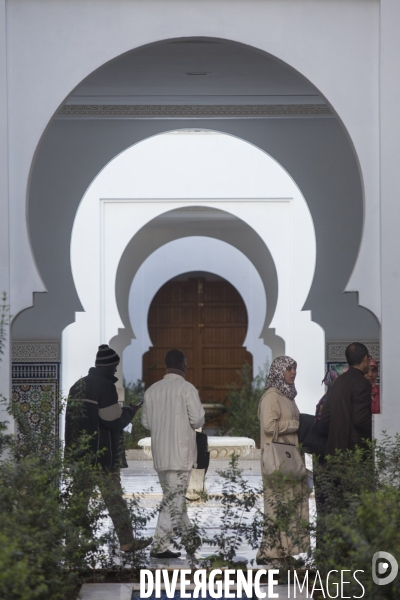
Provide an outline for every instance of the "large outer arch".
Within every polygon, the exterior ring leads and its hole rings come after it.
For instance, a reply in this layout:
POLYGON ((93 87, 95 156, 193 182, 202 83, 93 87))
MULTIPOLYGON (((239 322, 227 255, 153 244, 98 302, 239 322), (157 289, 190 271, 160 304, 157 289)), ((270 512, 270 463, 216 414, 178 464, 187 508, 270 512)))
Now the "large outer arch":
MULTIPOLYGON (((339 9, 336 3, 310 2, 306 9, 298 3, 277 1, 264 4, 249 0, 244 7, 236 2, 227 12, 225 1, 214 1, 207 7, 203 1, 184 5, 178 2, 159 3, 151 0, 146 3, 121 3, 118 10, 104 3, 96 8, 96 14, 87 10, 87 4, 58 3, 49 10, 47 3, 27 3, 22 11, 16 2, 9 6, 8 25, 11 42, 8 54, 14 72, 10 80, 10 128, 12 132, 11 172, 18 165, 16 178, 12 182, 10 192, 16 203, 15 212, 24 215, 26 194, 29 190, 29 174, 39 141, 57 108, 82 79, 101 65, 125 52, 166 37, 175 38, 199 36, 232 40, 255 47, 280 59, 312 81, 334 108, 349 132, 362 166, 366 195, 373 213, 374 196, 378 202, 378 82, 379 7, 372 3, 341 3, 339 9), (19 110, 22 99, 33 96, 43 100, 35 103, 35 119, 26 111, 19 110), (41 20, 43 26, 35 31, 31 26, 33 18, 41 20), (59 44, 59 31, 69 30, 59 44), (13 144, 13 138, 23 140, 23 145, 13 144), (49 72, 53 80, 49 89, 49 72), (215 18, 209 19, 211 8, 215 18), (318 46, 318 61, 314 55, 318 46), (86 36, 80 35, 83 27, 86 36)), ((12 249, 15 253, 16 268, 31 264, 25 286, 15 296, 15 313, 31 304, 32 289, 44 291, 32 262, 28 239, 21 234, 14 237, 12 249)), ((366 213, 365 236, 370 246, 374 236, 369 217, 366 213)), ((366 303, 379 314, 375 296, 366 303)), ((372 265, 374 270, 379 267, 377 262, 372 265)))
MULTIPOLYGON (((349 77, 356 61, 365 61, 367 46, 364 39, 357 39, 355 44, 354 36, 349 35, 351 27, 344 26, 346 9, 340 17, 340 24, 346 34, 339 42, 337 32, 334 37, 326 36, 320 50, 322 56, 330 57, 322 69, 312 58, 312 46, 308 46, 308 34, 311 41, 322 38, 317 16, 331 25, 337 18, 330 7, 323 13, 314 12, 312 20, 308 19, 304 24, 304 44, 299 47, 283 43, 274 31, 279 23, 284 23, 287 32, 294 26, 297 32, 302 25, 304 15, 294 10, 291 15, 277 7, 272 16, 268 12, 269 19, 263 21, 263 26, 259 30, 259 22, 265 8, 256 3, 248 3, 246 7, 246 15, 241 14, 239 21, 235 7, 229 15, 225 15, 219 25, 210 27, 203 15, 196 13, 198 18, 193 29, 192 11, 184 11, 178 23, 172 23, 168 17, 165 24, 169 34, 168 38, 160 36, 160 28, 149 27, 144 34, 142 26, 136 33, 134 45, 130 34, 129 42, 122 34, 117 41, 112 39, 110 45, 95 56, 93 52, 88 56, 84 53, 85 60, 81 60, 75 70, 70 71, 58 81, 40 109, 48 111, 36 120, 37 140, 32 153, 40 154, 41 144, 54 123, 51 120, 59 106, 63 103, 67 93, 78 86, 83 79, 96 69, 110 61, 116 60, 125 53, 143 49, 146 45, 163 43, 168 40, 198 37, 214 39, 250 47, 260 53, 274 57, 297 71, 304 77, 313 83, 332 106, 339 118, 348 138, 350 151, 353 155, 353 162, 362 164, 362 154, 369 145, 357 143, 362 132, 358 125, 361 119, 351 120, 355 115, 354 109, 351 115, 347 109, 349 105, 349 94, 345 93, 345 98, 341 96, 336 86, 332 84, 336 77, 328 77, 326 65, 330 63, 341 66, 341 83, 349 77), (248 30, 243 25, 243 18, 252 24, 248 30), (350 56, 346 50, 347 46, 352 46, 355 51, 350 56), (266 35, 267 30, 271 35, 266 35), (237 27, 240 21, 241 27, 237 27)), ((375 118, 375 98, 368 98, 369 106, 369 116, 375 118)), ((61 63, 65 59, 64 52, 58 48, 53 58, 61 63)), ((379 307, 373 298, 370 302, 362 302, 373 308, 379 315, 379 307)), ((105 24, 100 18, 92 29, 98 33, 105 24)), ((361 190, 361 199, 366 186, 359 170, 359 186, 361 190)), ((374 14, 368 13, 368 28, 374 28, 374 14)), ((107 13, 107 27, 112 29, 113 17, 107 13)), ((213 6, 216 15, 222 7, 217 1, 213 6)), ((350 12, 352 27, 356 14, 352 6, 350 12)), ((29 139, 25 155, 32 150, 29 139)), ((369 169, 364 169, 364 175, 369 176, 369 169)), ((143 18, 147 22, 149 15, 143 14, 143 18)), ((368 42, 371 47, 371 36, 369 31, 368 42)), ((369 268, 375 269, 376 264, 369 264, 369 268)), ((52 12, 52 18, 61 16, 52 12)), ((350 274, 349 272, 343 287, 345 287, 350 274)), ((34 167, 34 161, 30 162, 30 168, 34 167)), ((370 244, 374 234, 368 238, 370 244)), ((33 256, 38 255, 34 247, 33 256)), ((43 81, 41 75, 37 82, 43 81)), ((370 157, 365 163, 371 163, 370 157)), ((40 270, 40 261, 36 261, 40 270)), ((43 287, 39 286, 39 290, 43 292, 43 287)), ((286 167, 284 161, 279 161, 286 167)), ((364 224, 364 230, 367 224, 366 220, 364 224)), ((30 295, 33 288, 29 288, 30 295)), ((369 285, 370 290, 375 288, 369 285)), ((356 32, 361 36, 361 31, 356 32)), ((18 88, 14 81, 14 87, 18 88)))

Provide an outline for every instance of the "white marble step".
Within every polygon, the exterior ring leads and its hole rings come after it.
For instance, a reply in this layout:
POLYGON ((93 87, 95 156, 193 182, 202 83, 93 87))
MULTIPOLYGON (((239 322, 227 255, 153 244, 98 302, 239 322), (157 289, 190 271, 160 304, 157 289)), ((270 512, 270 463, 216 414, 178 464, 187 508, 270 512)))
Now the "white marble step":
MULTIPOLYGON (((140 598, 138 586, 133 584, 84 584, 81 589, 77 600, 139 600, 140 598)), ((279 599, 287 599, 288 597, 294 597, 293 588, 288 596, 288 587, 282 585, 274 587, 274 592, 279 594, 279 599)), ((297 590, 295 597, 299 600, 303 600, 311 597, 303 591, 302 593, 297 590)), ((267 591, 266 586, 261 586, 261 590, 264 594, 267 591)), ((174 597, 178 600, 180 597, 179 593, 174 597)), ((163 595, 161 600, 168 600, 163 595)), ((150 600, 155 599, 152 596, 150 600)))

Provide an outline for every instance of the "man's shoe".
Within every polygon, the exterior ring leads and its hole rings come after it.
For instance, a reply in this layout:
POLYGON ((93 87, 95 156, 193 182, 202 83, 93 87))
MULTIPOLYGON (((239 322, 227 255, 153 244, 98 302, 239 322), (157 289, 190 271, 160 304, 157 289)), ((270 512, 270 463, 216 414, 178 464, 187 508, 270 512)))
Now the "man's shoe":
POLYGON ((171 550, 167 550, 165 551, 160 553, 150 552, 150 556, 151 558, 162 559, 169 559, 178 558, 181 556, 181 552, 172 552, 171 550))
POLYGON ((127 544, 121 544, 120 546, 120 550, 124 552, 133 552, 142 550, 147 547, 152 543, 153 539, 152 537, 147 537, 149 538, 144 538, 136 539, 131 542, 127 544))

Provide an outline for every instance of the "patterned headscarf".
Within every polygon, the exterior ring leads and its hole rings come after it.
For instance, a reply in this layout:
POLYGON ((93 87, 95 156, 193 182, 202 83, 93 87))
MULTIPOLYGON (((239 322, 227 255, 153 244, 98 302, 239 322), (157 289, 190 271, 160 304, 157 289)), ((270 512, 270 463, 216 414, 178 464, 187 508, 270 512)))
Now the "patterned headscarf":
POLYGON ((294 365, 297 367, 297 363, 291 358, 287 356, 279 356, 272 362, 268 377, 264 389, 267 390, 273 387, 279 390, 287 397, 293 401, 297 395, 297 391, 294 384, 287 384, 285 381, 284 374, 286 369, 294 365))
POLYGON ((374 366, 375 367, 378 369, 378 364, 376 360, 372 357, 370 357, 370 367, 374 366))

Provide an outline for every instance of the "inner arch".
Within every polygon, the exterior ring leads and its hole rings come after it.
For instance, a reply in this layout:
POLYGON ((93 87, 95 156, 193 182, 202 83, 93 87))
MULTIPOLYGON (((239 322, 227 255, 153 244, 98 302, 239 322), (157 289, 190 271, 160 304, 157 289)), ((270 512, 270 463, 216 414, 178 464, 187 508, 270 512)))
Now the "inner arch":
POLYGON ((275 265, 268 247, 258 234, 247 224, 233 215, 219 209, 208 207, 191 206, 170 211, 157 217, 145 225, 131 240, 127 245, 121 257, 116 275, 115 286, 117 303, 119 314, 125 327, 125 331, 120 330, 119 335, 126 340, 131 339, 133 333, 130 328, 129 309, 129 292, 130 286, 139 268, 148 256, 162 246, 176 240, 193 236, 203 236, 225 242, 240 251, 251 261, 261 278, 267 298, 267 309, 260 336, 273 351, 274 355, 284 353, 284 343, 269 326, 275 313, 278 297, 278 278, 275 265))
POLYGON ((188 272, 205 273, 227 280, 236 288, 242 297, 246 306, 248 317, 248 330, 244 345, 252 355, 255 374, 267 361, 271 363, 271 350, 260 338, 266 314, 266 295, 263 283, 257 271, 251 261, 235 248, 217 239, 201 237, 190 237, 177 240, 159 248, 143 262, 133 280, 129 295, 129 315, 134 338, 124 352, 124 379, 129 382, 138 380, 142 374, 142 357, 151 345, 147 324, 147 315, 152 299, 160 288, 169 280, 188 272))

